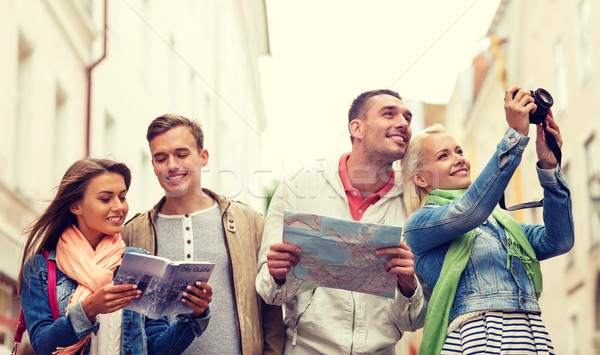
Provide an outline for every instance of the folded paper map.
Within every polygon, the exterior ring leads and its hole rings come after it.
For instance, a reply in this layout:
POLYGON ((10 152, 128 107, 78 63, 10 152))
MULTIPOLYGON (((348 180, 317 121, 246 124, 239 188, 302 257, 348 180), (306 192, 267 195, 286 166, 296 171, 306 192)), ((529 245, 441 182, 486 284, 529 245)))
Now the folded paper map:
POLYGON ((287 292, 293 294, 311 290, 317 287, 330 287, 366 293, 394 299, 397 281, 397 276, 386 271, 385 266, 391 256, 376 256, 375 251, 382 248, 399 246, 403 227, 341 219, 287 210, 284 214, 283 240, 302 249, 299 262, 288 274, 286 280, 287 292))

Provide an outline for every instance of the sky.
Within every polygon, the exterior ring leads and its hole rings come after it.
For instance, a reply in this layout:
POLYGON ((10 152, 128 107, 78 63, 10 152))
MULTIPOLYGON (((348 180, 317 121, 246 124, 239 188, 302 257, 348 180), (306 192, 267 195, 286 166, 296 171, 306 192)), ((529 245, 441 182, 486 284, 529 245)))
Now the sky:
POLYGON ((448 101, 458 73, 468 67, 472 59, 485 44, 484 38, 500 0, 374 0, 370 1, 348 0, 266 0, 271 55, 261 58, 260 65, 263 93, 268 126, 263 135, 264 161, 274 169, 275 176, 312 163, 317 159, 336 156, 351 149, 347 128, 347 111, 353 99, 363 91, 383 88, 396 90, 404 99, 444 104, 448 101))

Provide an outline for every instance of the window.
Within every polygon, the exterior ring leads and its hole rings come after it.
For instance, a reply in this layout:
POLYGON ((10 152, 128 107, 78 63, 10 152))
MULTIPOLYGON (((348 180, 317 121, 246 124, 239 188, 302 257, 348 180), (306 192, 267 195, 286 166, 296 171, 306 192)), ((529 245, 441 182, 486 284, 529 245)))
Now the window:
MULTIPOLYGON (((17 298, 16 282, 11 278, 0 272, 0 313, 3 318, 3 325, 0 329, 0 345, 9 346, 14 333, 9 333, 4 325, 7 324, 16 324, 18 320, 20 309, 20 304, 17 298)), ((13 327, 10 331, 14 331, 13 327)))
POLYGON ((600 332, 600 273, 597 273, 596 278, 595 290, 595 295, 594 299, 595 303, 595 307, 594 311, 595 311, 594 317, 595 329, 596 333, 600 332))
POLYGON ((193 68, 190 67, 189 74, 189 99, 190 111, 188 111, 192 113, 192 117, 198 115, 198 100, 196 79, 196 75, 193 69, 193 68))
POLYGON ((12 159, 14 163, 14 167, 11 180, 14 187, 22 187, 22 190, 26 190, 23 185, 27 182, 28 170, 31 165, 27 155, 30 150, 30 130, 33 124, 32 119, 31 107, 33 107, 33 88, 32 57, 33 49, 29 42, 23 36, 19 36, 18 53, 16 99, 16 117, 13 147, 13 154, 12 159))
MULTIPOLYGON (((155 187, 155 180, 148 178, 136 180, 135 186, 132 185, 132 189, 135 189, 135 195, 130 197, 130 203, 133 203, 139 206, 154 204, 156 199, 160 198, 162 195, 162 189, 158 189, 161 193, 159 196, 151 193, 157 191, 155 187), (133 201, 134 197, 136 201, 133 201)), ((140 150, 139 157, 139 176, 149 177, 154 176, 154 173, 152 165, 152 159, 146 145, 140 150)), ((130 210, 133 208, 131 204, 130 205, 130 210)))
POLYGON ((581 355, 581 351, 580 346, 581 342, 580 335, 581 330, 579 328, 579 318, 578 313, 572 313, 568 320, 568 355, 581 355))
MULTIPOLYGON (((574 186, 574 182, 571 175, 571 171, 569 162, 566 162, 563 160, 561 168, 563 175, 563 176, 567 183, 571 188, 574 186)), ((574 264, 576 259, 576 252, 575 245, 566 255, 565 268, 569 269, 567 268, 573 267, 574 264)))
POLYGON ((593 135, 585 144, 584 150, 585 154, 586 176, 586 180, 588 191, 589 201, 588 206, 590 226, 588 227, 591 245, 593 247, 600 245, 600 162, 597 158, 598 154, 598 138, 593 135))
POLYGON ((66 105, 67 97, 64 91, 57 85, 55 97, 55 107, 53 131, 53 148, 52 152, 53 156, 52 166, 53 172, 53 181, 59 181, 64 171, 63 162, 62 160, 68 156, 69 147, 68 146, 68 128, 66 122, 67 118, 66 109, 66 105))
POLYGON ((595 327, 593 335, 593 342, 595 350, 595 353, 598 353, 600 349, 600 273, 597 273, 596 280, 595 288, 594 307, 594 321, 595 327))
POLYGON ((579 3, 578 10, 578 29, 579 33, 578 37, 579 55, 579 83, 580 87, 584 86, 590 78, 592 69, 592 60, 591 35, 590 31, 591 23, 591 0, 583 0, 579 3))
POLYGON ((139 32, 141 37, 140 43, 139 58, 140 62, 139 66, 140 70, 140 74, 142 81, 148 89, 152 87, 153 75, 155 75, 152 70, 153 61, 156 54, 152 52, 152 38, 153 34, 152 23, 152 8, 149 0, 143 0, 141 6, 142 6, 140 15, 141 19, 139 32))
POLYGON ((566 110, 568 102, 568 87, 567 76, 566 63, 564 51, 563 41, 559 39, 556 43, 554 47, 555 71, 555 76, 557 91, 555 97, 555 106, 558 114, 562 114, 566 110))
POLYGON ((170 103, 171 107, 176 107, 178 100, 178 95, 179 91, 178 82, 177 58, 176 43, 175 37, 171 33, 168 38, 169 48, 168 56, 169 66, 170 95, 170 103))
POLYGON ((94 11, 94 4, 93 0, 83 0, 82 3, 83 7, 87 13, 88 14, 91 16, 93 15, 94 11))
POLYGON ((113 154, 118 152, 117 141, 117 133, 116 124, 115 120, 112 115, 105 113, 104 135, 104 139, 103 154, 113 154))

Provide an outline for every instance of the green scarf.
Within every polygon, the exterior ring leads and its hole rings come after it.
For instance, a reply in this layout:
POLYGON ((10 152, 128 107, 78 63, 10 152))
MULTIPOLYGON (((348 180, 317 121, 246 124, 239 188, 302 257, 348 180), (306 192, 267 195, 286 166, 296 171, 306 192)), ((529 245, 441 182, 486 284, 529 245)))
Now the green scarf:
MULTIPOLYGON (((472 230, 454 240, 446 254, 439 278, 433 290, 429 303, 426 317, 423 337, 419 351, 419 355, 439 355, 446 339, 450 312, 455 296, 460 277, 466 266, 470 256, 476 231, 472 230)), ((536 296, 539 300, 542 290, 542 276, 539 263, 534 252, 527 239, 524 231, 520 225, 511 217, 507 213, 496 207, 492 213, 493 217, 502 225, 505 231, 509 247, 507 261, 507 269, 510 269, 511 256, 519 258, 523 263, 527 276, 533 280, 536 296)), ((445 190, 437 189, 428 195, 427 202, 432 202, 439 205, 445 205, 462 197, 466 190, 445 190)))

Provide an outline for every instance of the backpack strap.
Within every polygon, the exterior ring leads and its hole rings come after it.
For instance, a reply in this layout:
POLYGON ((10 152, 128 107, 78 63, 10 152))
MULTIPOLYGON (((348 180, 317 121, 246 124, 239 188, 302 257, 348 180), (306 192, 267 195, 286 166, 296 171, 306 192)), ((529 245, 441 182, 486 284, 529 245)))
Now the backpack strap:
MULTIPOLYGON (((48 259, 50 252, 42 249, 42 252, 46 259, 48 271, 48 287, 49 301, 53 316, 53 320, 57 320, 60 316, 58 308, 57 296, 56 283, 56 266, 54 261, 48 259)), ((17 354, 17 346, 21 343, 23 335, 26 330, 26 325, 24 315, 22 309, 21 309, 18 322, 16 331, 13 340, 13 349, 11 354, 17 354)))
POLYGON ((57 320, 60 316, 57 299, 56 280, 56 266, 55 262, 48 259, 50 252, 42 249, 42 252, 46 258, 48 271, 48 288, 49 300, 54 320, 57 320))
POLYGON ((16 351, 18 344, 20 344, 22 340, 23 335, 26 330, 26 327, 24 315, 22 309, 19 316, 19 318, 16 331, 13 340, 13 351, 10 353, 16 355, 16 351))

